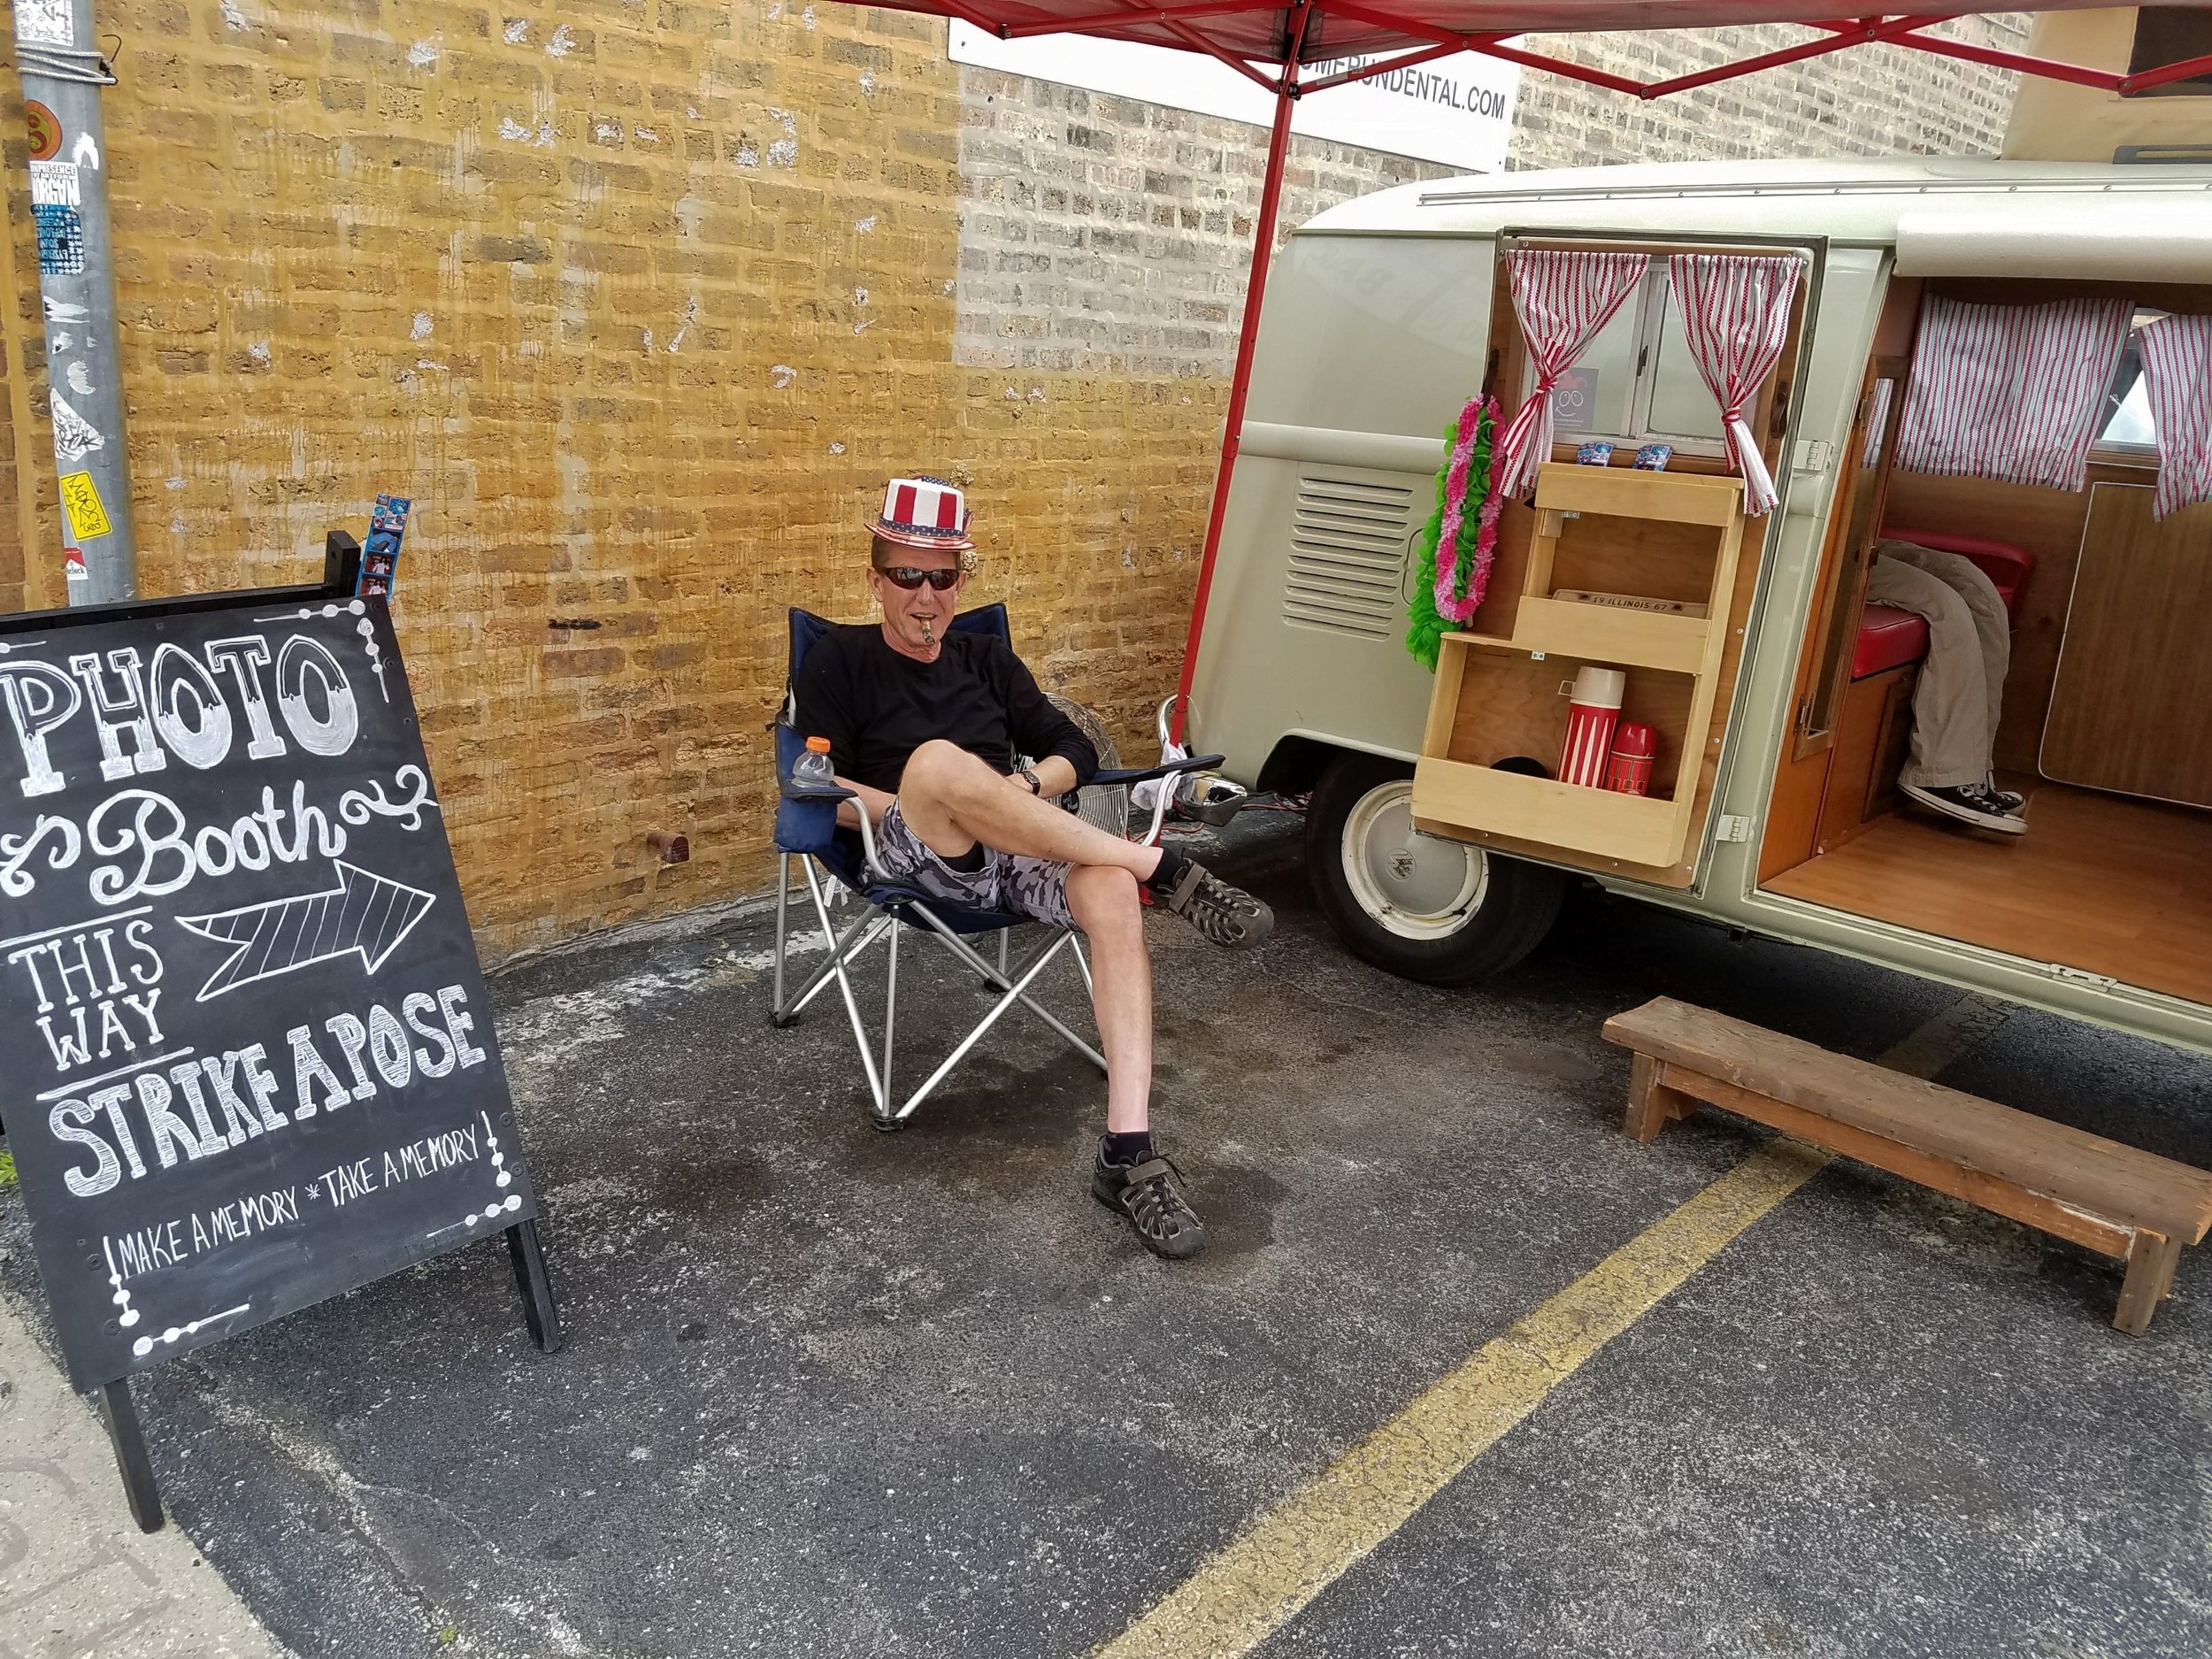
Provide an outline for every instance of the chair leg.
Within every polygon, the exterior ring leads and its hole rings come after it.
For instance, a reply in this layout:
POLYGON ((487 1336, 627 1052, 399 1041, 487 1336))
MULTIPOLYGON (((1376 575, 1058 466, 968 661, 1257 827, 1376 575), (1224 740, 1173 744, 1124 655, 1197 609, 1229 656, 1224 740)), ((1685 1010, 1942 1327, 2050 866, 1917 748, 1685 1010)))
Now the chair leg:
MULTIPOLYGON (((1011 1001, 1018 1001, 1102 1071, 1107 1069, 1103 1056, 1027 993, 1026 987, 1062 946, 1078 936, 1064 932, 1025 971, 1021 979, 1009 987, 987 1019, 995 1020, 1011 1001)), ((916 906, 916 911, 931 928, 934 936, 959 960, 972 967, 983 966, 981 958, 959 937, 950 933, 925 907, 916 906)))
POLYGON ((787 921, 789 890, 789 854, 780 852, 778 864, 779 874, 777 887, 772 1023, 780 1024, 784 1018, 785 1000, 784 996, 787 945, 787 921))
POLYGON ((1095 997, 1095 989, 1090 968, 1080 936, 1071 933, 1070 938, 1074 956, 1085 984, 1087 995, 1095 997))
POLYGON ((891 1097, 893 1087, 893 1072, 902 923, 894 916, 889 930, 883 1050, 881 1068, 881 1097, 886 1108, 891 1097))
MULTIPOLYGON (((863 1020, 843 954, 833 947, 830 970, 840 988, 866 1076, 874 1112, 879 1118, 889 1114, 889 1096, 879 1077, 871 1042, 863 1020)), ((802 862, 810 893, 826 937, 833 937, 826 903, 811 859, 802 862)))
POLYGON ((787 1025, 833 981, 835 966, 841 961, 849 966, 856 963, 888 927, 889 917, 869 910, 849 925, 844 933, 834 941, 826 960, 810 975, 790 1004, 781 1023, 787 1025))
POLYGON ((1071 1042, 1104 1069, 1104 1059, 1025 995, 1028 987, 1073 935, 1064 933, 1042 952, 962 1041, 951 1051, 912 1096, 899 1108, 895 1117, 902 1122, 910 1114, 1018 1000, 1025 1004, 1056 1027, 1071 1042))

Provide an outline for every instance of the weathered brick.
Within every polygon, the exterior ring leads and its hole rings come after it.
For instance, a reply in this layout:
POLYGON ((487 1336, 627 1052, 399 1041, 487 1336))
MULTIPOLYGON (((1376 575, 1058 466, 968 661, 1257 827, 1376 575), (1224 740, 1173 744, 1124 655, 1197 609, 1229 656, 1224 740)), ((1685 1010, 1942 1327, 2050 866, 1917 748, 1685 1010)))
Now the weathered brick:
MULTIPOLYGON (((1054 683, 1102 709, 1133 755, 1178 663, 1259 185, 1259 142, 1249 127, 948 64, 935 19, 822 4, 810 30, 799 4, 698 0, 309 0, 291 6, 115 0, 137 66, 105 95, 142 588, 150 594, 302 580, 314 570, 326 527, 360 528, 380 489, 416 502, 395 611, 466 893, 489 955, 762 882, 773 802, 764 726, 783 683, 782 606, 866 616, 863 526, 887 472, 933 469, 971 485, 984 559, 972 597, 1010 601, 1022 647, 1054 683), (639 838, 651 826, 689 833, 695 860, 672 872, 648 861, 639 838)), ((2002 78, 1969 65, 1915 65, 1916 97, 1894 54, 1856 53, 1653 107, 1526 77, 1516 165, 1644 156, 1990 146, 2006 110, 2002 78)), ((0 606, 59 603, 59 526, 42 425, 35 554, 11 500, 0 503, 0 606)), ((1286 224, 1346 196, 1440 170, 1302 137, 1294 142, 1286 224)), ((0 86, 17 271, 34 271, 18 92, 0 86)), ((27 288, 15 319, 35 420, 45 407, 42 328, 27 288)), ((1641 35, 1567 46, 1662 73, 1687 65, 1641 35)), ((11 488, 9 404, 0 397, 0 495, 11 488)), ((1946 25, 1994 42, 2006 23, 1946 25)))

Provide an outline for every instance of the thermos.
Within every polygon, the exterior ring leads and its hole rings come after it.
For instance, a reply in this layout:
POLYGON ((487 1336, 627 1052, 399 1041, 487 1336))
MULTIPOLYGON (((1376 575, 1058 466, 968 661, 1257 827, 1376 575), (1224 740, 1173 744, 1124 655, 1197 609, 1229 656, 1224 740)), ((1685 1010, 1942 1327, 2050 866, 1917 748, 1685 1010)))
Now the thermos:
POLYGON ((1638 796, 1647 795, 1655 757, 1656 733, 1651 725, 1637 722, 1622 722, 1616 728, 1602 787, 1609 790, 1638 796))
POLYGON ((1578 672, 1570 690, 1571 705, 1559 773, 1560 781, 1594 788, 1603 785, 1608 759, 1624 695, 1625 675, 1623 670, 1586 665, 1578 672))

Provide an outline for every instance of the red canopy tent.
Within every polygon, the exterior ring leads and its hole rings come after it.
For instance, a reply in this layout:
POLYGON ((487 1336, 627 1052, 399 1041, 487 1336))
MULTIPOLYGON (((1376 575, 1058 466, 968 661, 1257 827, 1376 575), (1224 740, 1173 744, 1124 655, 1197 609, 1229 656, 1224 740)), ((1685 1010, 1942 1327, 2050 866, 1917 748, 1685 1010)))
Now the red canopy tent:
MULTIPOLYGON (((1940 37, 1926 31, 1974 9, 1839 18, 1818 0, 878 0, 890 7, 958 19, 1004 40, 1062 32, 1094 35, 1205 53, 1266 89, 1276 102, 1222 447, 1179 681, 1174 730, 1182 732, 1236 457, 1295 102, 1303 96, 1463 51, 1485 55, 1644 99, 1653 99, 1875 42, 2127 96, 2212 73, 2212 55, 2124 75, 1940 37), (1513 43, 1525 35, 1707 28, 1778 22, 1802 25, 1812 34, 1795 44, 1661 81, 1640 81, 1513 43), (1308 69, 1351 58, 1369 59, 1354 67, 1308 78, 1308 69)), ((2008 10, 2053 11, 2098 8, 2102 0, 2033 0, 2008 10)))

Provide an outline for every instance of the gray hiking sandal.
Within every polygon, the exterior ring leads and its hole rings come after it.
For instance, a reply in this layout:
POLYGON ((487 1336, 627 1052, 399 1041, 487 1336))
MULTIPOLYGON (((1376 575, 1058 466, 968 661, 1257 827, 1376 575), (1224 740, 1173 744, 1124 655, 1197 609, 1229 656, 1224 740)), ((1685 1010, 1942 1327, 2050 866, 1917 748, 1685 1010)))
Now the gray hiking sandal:
POLYGON ((1093 1171, 1092 1189, 1098 1201, 1129 1218, 1142 1243, 1155 1254, 1169 1259, 1187 1259, 1199 1254, 1206 1242, 1205 1228, 1182 1194, 1179 1171, 1167 1158, 1156 1155, 1130 1166, 1106 1162, 1102 1144, 1093 1171))
POLYGON ((1257 945, 1271 934, 1275 922, 1271 908, 1252 895, 1225 882, 1196 862, 1187 862, 1182 874, 1171 889, 1155 894, 1158 904, 1188 923, 1210 942, 1225 949, 1244 949, 1257 945))

